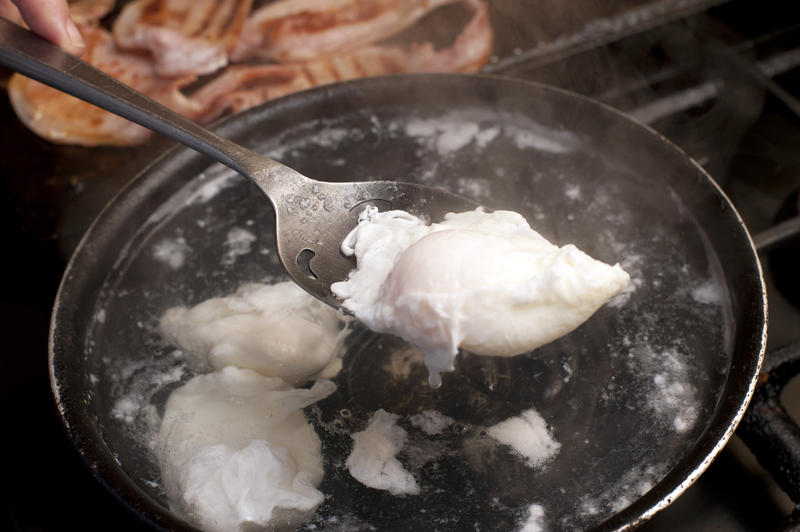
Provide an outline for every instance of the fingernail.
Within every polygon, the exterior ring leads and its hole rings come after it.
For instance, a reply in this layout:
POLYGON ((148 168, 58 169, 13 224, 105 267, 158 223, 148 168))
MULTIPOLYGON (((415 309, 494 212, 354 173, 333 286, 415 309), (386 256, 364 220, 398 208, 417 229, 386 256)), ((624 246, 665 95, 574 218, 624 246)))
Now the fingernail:
POLYGON ((66 25, 66 30, 70 40, 71 45, 76 48, 81 49, 85 48, 85 43, 81 34, 76 25, 69 19, 66 25))

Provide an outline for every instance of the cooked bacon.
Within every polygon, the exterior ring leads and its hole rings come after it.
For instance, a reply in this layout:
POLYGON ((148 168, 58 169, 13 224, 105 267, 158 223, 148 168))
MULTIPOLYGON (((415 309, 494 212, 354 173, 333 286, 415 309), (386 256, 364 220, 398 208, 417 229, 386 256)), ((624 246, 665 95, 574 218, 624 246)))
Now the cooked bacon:
POLYGON ((391 48, 368 47, 350 54, 310 62, 284 65, 231 66, 224 73, 194 93, 191 98, 205 111, 196 118, 203 122, 208 122, 218 117, 228 109, 235 113, 275 98, 312 87, 359 77, 404 72, 404 53, 401 49, 391 48))
POLYGON ((69 5, 69 9, 72 20, 77 24, 88 24, 97 22, 106 15, 111 12, 115 5, 115 0, 70 0, 69 5))
POLYGON ((192 99, 205 111, 196 118, 200 122, 210 122, 229 109, 237 112, 281 95, 308 88, 305 78, 299 75, 299 69, 295 66, 273 65, 258 65, 256 66, 231 66, 222 74, 201 88, 192 95, 192 99))
POLYGON ((271 99, 307 88, 361 77, 410 72, 469 72, 477 70, 487 62, 492 50, 493 34, 489 22, 487 5, 479 0, 462 0, 474 11, 472 18, 450 47, 436 51, 431 44, 415 45, 408 49, 395 46, 368 46, 346 54, 334 55, 312 61, 287 65, 234 66, 193 94, 192 98, 204 111, 199 117, 203 122, 212 120, 228 109, 235 113, 271 99))
POLYGON ((383 40, 410 26, 429 12, 439 7, 460 0, 331 0, 323 2, 316 0, 278 0, 259 9, 248 18, 240 39, 230 56, 235 62, 255 57, 286 63, 309 61, 321 55, 346 52, 383 40))
POLYGON ((114 37, 118 46, 124 50, 145 50, 151 52, 155 60, 155 71, 162 77, 204 74, 214 72, 228 63, 228 53, 236 44, 252 4, 252 0, 135 0, 125 6, 113 25, 114 37))
POLYGON ((494 34, 490 24, 488 5, 480 0, 464 0, 465 4, 473 11, 473 16, 455 40, 449 47, 434 52, 432 44, 418 45, 419 49, 409 55, 410 64, 407 72, 474 72, 483 67, 488 61, 491 55, 494 39, 494 34))
MULTIPOLYGON (((76 98, 15 73, 8 85, 9 98, 16 113, 22 122, 40 136, 57 143, 77 144, 86 146, 105 145, 129 146, 142 143, 151 135, 150 131, 76 98)), ((186 98, 178 88, 194 81, 194 76, 166 80, 155 75, 152 62, 145 56, 121 52, 114 46, 112 37, 106 30, 93 26, 80 26, 81 31, 87 46, 83 59, 128 85, 184 115, 195 116, 201 111, 196 103, 186 98)))
MULTIPOLYGON (((224 23, 239 16, 238 8, 246 4, 223 0, 217 3, 207 0, 195 9, 189 9, 188 0, 177 0, 186 18, 179 24, 182 34, 171 27, 163 28, 162 35, 174 35, 183 47, 168 51, 150 49, 155 54, 167 54, 158 60, 150 53, 121 51, 110 33, 96 26, 96 18, 108 0, 82 0, 90 24, 79 25, 87 45, 83 59, 121 81, 183 115, 201 122, 211 121, 228 110, 238 112, 273 98, 307 88, 360 77, 409 72, 468 72, 477 70, 487 62, 494 42, 486 3, 480 0, 409 0, 415 10, 450 2, 460 2, 472 12, 472 17, 450 46, 437 51, 431 43, 408 46, 378 45, 363 46, 346 52, 320 56, 311 61, 282 64, 232 66, 188 97, 180 90, 196 80, 197 65, 191 65, 206 53, 224 53, 223 41, 235 33, 231 29, 235 24, 224 23), (231 16, 226 19, 213 11, 211 4, 220 5, 231 16), (210 36, 220 37, 206 41, 205 53, 201 42, 194 50, 188 44, 193 40, 198 42, 210 36), (158 76, 159 68, 166 69, 170 77, 158 76), (174 76, 179 71, 191 72, 183 76, 174 76), (182 69, 171 63, 180 62, 182 69)), ((13 75, 7 89, 13 108, 21 120, 38 135, 57 143, 87 145, 134 145, 143 142, 151 135, 149 131, 128 121, 20 75, 13 75)), ((135 21, 135 35, 156 35, 159 28, 147 26, 158 20, 178 21, 178 10, 165 8, 167 0, 136 0, 132 3, 139 14, 116 24, 114 29, 121 31, 135 21)), ((169 44, 169 40, 152 37, 149 43, 169 44)), ((308 5, 311 0, 298 0, 290 2, 299 6, 308 5)), ((342 26, 352 28, 356 22, 344 20, 342 26)), ((371 5, 389 5, 388 0, 379 0, 371 5)), ((333 0, 335 6, 343 6, 345 0, 333 0)), ((288 0, 281 0, 272 5, 288 5, 288 0)), ((361 6, 365 0, 346 0, 361 6)), ((336 35, 338 30, 329 29, 328 36, 336 35)), ((362 16, 358 21, 373 20, 362 16)), ((384 28, 391 26, 382 22, 384 28)))

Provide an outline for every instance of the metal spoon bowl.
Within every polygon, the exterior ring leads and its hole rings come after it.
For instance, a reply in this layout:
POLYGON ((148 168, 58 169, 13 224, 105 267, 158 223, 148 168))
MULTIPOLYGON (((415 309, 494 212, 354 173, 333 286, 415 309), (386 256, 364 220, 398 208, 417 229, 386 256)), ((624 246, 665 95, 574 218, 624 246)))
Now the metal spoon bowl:
POLYGON ((470 200, 443 190, 412 183, 385 181, 331 183, 311 179, 289 167, 219 136, 134 90, 31 32, 0 17, 0 64, 38 81, 65 92, 180 142, 231 168, 252 181, 267 197, 273 205, 276 218, 276 245, 280 261, 292 279, 314 296, 338 309, 341 302, 331 293, 330 284, 343 280, 354 266, 353 259, 342 254, 339 248, 343 239, 356 224, 358 214, 370 203, 382 209, 401 209, 436 221, 448 212, 473 210, 477 205, 470 200))

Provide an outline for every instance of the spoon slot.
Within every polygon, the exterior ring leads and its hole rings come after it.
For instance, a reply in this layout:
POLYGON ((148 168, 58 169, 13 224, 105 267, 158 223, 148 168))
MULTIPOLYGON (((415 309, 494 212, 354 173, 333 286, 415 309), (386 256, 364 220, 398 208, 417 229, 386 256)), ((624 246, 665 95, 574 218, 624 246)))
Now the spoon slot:
POLYGON ((299 252, 296 258, 296 263, 302 273, 307 277, 315 280, 319 277, 312 271, 310 263, 314 256, 315 256, 315 252, 313 250, 306 248, 299 252))

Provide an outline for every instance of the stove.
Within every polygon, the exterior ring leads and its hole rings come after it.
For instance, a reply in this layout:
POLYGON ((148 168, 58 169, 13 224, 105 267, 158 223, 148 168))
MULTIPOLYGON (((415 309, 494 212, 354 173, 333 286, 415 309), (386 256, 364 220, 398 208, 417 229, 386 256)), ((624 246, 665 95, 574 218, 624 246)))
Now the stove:
MULTIPOLYGON (((800 389, 800 291, 794 278, 800 252, 800 222, 798 204, 800 177, 800 20, 793 16, 792 3, 767 0, 618 0, 610 2, 542 0, 532 5, 514 0, 491 1, 493 25, 502 27, 488 72, 548 83, 595 98, 631 114, 680 146, 711 173, 741 213, 757 244, 767 280, 770 318, 768 348, 763 383, 740 429, 711 467, 684 495, 640 529, 650 531, 682 529, 746 531, 788 529, 796 525, 799 443, 800 389)), ((71 527, 140 530, 148 528, 94 478, 63 433, 50 394, 47 364, 47 337, 51 305, 66 263, 82 234, 106 202, 139 170, 172 144, 160 138, 136 149, 63 147, 51 145, 23 129, 6 102, 0 103, 0 139, 5 153, 0 165, 0 229, 10 254, 3 263, 7 281, 0 307, 6 347, 0 372, 6 465, 0 509, 0 530, 51 530, 71 527)))

